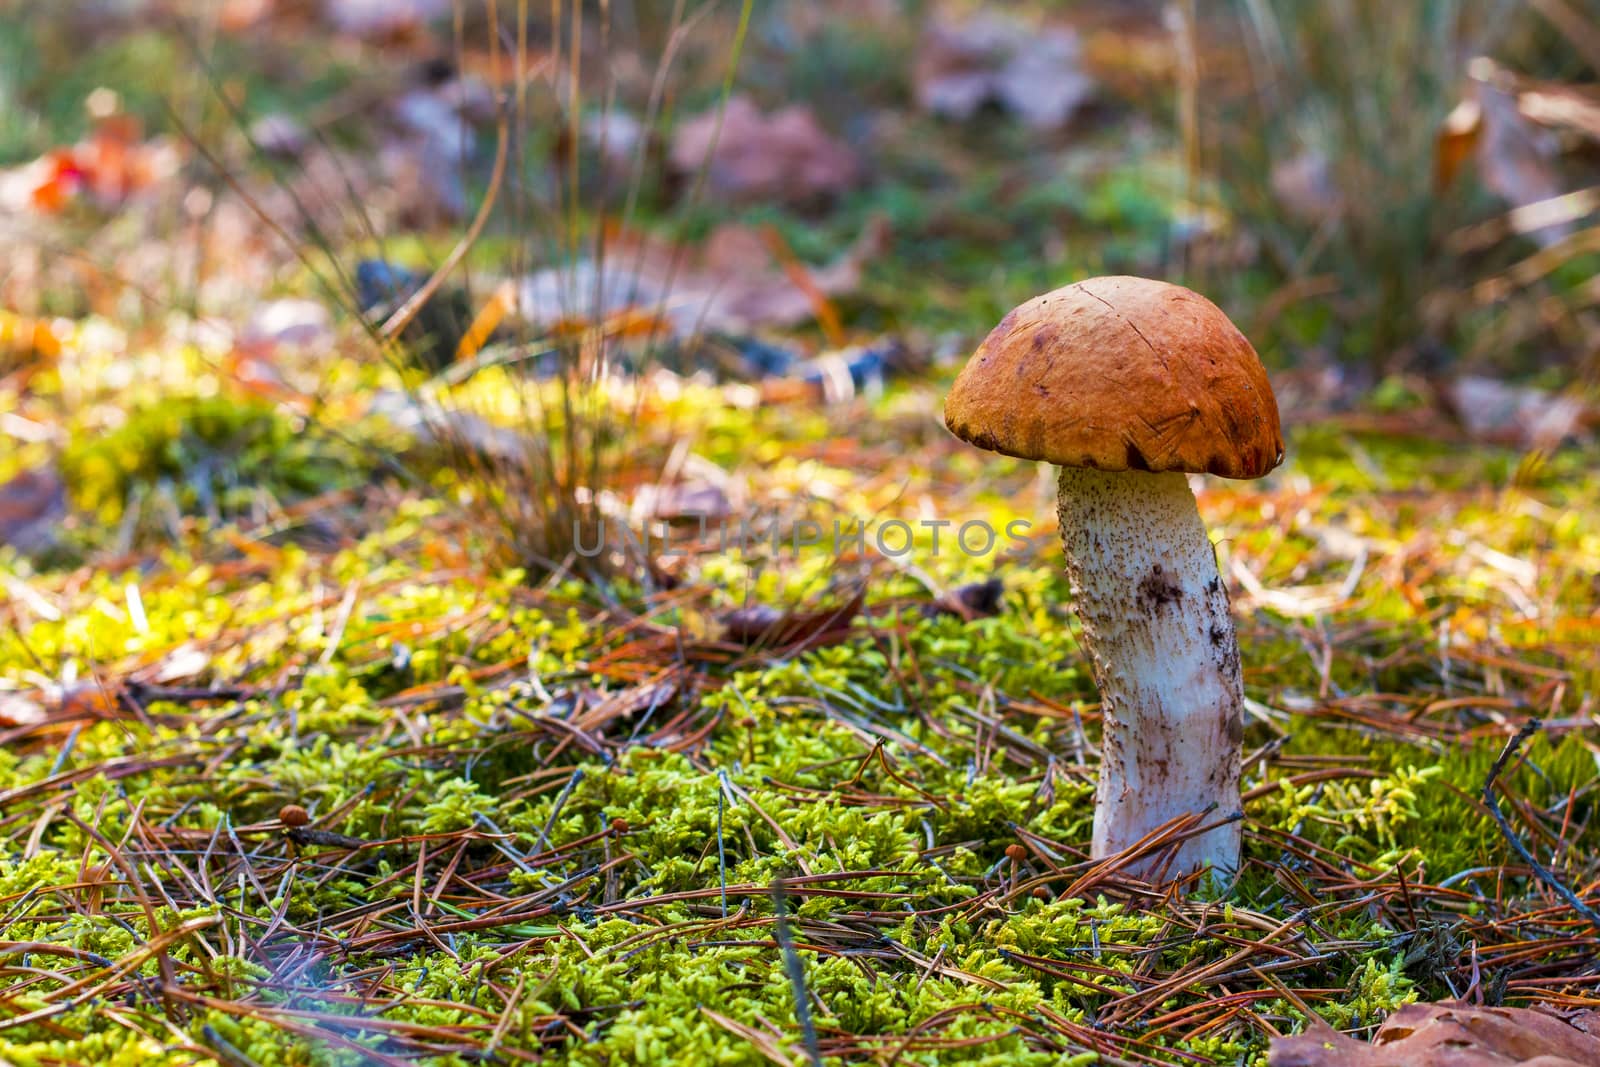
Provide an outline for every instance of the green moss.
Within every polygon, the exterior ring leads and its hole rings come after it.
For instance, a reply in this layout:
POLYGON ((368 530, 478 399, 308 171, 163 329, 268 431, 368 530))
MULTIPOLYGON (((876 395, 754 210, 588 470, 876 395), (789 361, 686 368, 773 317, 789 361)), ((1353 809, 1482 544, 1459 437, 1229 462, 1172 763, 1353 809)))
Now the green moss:
MULTIPOLYGON (((799 893, 789 907, 817 1023, 828 1035, 896 1035, 907 1063, 1081 1063, 1079 1048, 1046 1049, 1017 1028, 1043 1011, 1086 1025, 1115 997, 1138 993, 1141 973, 1207 965, 1232 953, 1236 941, 1209 935, 1175 937, 1169 915, 1105 900, 1026 896, 998 907, 984 895, 1011 874, 1005 850, 1022 828, 1060 849, 1088 837, 1093 786, 1071 755, 1094 738, 1093 691, 1063 605, 1066 582, 1051 564, 1012 568, 1001 616, 970 622, 900 608, 919 586, 900 577, 879 584, 848 643, 719 673, 654 713, 658 724, 681 712, 717 724, 692 753, 638 743, 596 754, 570 745, 550 768, 557 737, 528 723, 573 712, 544 694, 589 692, 588 708, 629 686, 592 668, 621 639, 594 623, 596 607, 577 585, 530 599, 518 574, 430 577, 415 568, 415 544, 436 516, 424 507, 330 557, 286 549, 265 573, 233 577, 172 550, 157 573, 95 576, 72 592, 68 611, 0 638, 0 667, 12 681, 158 657, 194 641, 217 678, 268 678, 295 662, 294 683, 230 704, 148 704, 145 719, 83 725, 70 752, 0 750, 0 790, 28 790, 53 774, 88 770, 69 790, 29 791, 11 809, 12 854, 0 862, 0 898, 14 939, 64 944, 109 962, 130 957, 152 932, 98 840, 61 812, 120 842, 151 824, 186 833, 190 848, 147 868, 180 897, 200 864, 230 863, 237 835, 263 874, 213 880, 214 905, 156 910, 163 929, 187 917, 220 917, 228 952, 175 944, 171 958, 214 994, 261 1005, 255 1017, 203 1011, 187 1027, 198 1047, 220 1038, 262 1063, 357 1063, 363 1054, 338 1040, 300 1036, 301 1011, 348 1014, 346 995, 389 967, 382 1018, 428 1028, 510 1019, 501 1039, 525 1048, 552 1039, 568 1062, 760 1061, 748 1037, 717 1020, 765 1031, 788 1056, 801 1054, 790 980, 773 945, 771 883, 804 872, 873 897, 799 893), (350 909, 391 908, 368 932, 408 927, 421 837, 430 839, 423 903, 433 922, 469 922, 497 906, 459 887, 432 899, 442 869, 489 871, 499 896, 557 905, 503 926, 395 943, 380 953, 327 954, 285 988, 278 955, 252 949, 248 936, 277 921, 288 944, 350 909), (261 829, 288 802, 304 804, 334 832, 388 843, 340 858, 261 829), (523 663, 540 683, 507 687, 478 673, 523 663), (385 699, 420 687, 453 700, 385 708, 385 699), (860 930, 859 958, 823 948, 841 929, 860 930), (1095 960, 1094 986, 1061 977, 1061 965, 1095 960), (108 769, 132 752, 149 763, 113 777, 108 769), (550 1037, 563 1013, 585 1036, 550 1037), (353 585, 360 593, 337 628, 337 605, 353 585), (606 903, 657 899, 614 916, 606 903), (142 622, 129 610, 131 582, 139 584, 142 622), (917 1043, 924 1025, 943 1043, 917 1043)), ((1470 891, 1475 870, 1506 862, 1506 843, 1474 801, 1498 741, 1443 744, 1333 717, 1292 715, 1251 727, 1247 748, 1285 731, 1284 759, 1338 758, 1357 773, 1269 788, 1249 804, 1248 866, 1217 931, 1259 938, 1227 918, 1243 906, 1276 923, 1313 908, 1319 940, 1340 946, 1294 974, 1294 983, 1343 991, 1315 1002, 1336 1026, 1364 1026, 1410 998, 1444 994, 1433 943, 1483 904, 1427 913, 1417 926, 1296 896, 1283 835, 1369 881, 1400 870, 1412 886, 1448 880, 1470 891)), ((1441 692, 1437 664, 1391 655, 1395 647, 1437 648, 1436 632, 1406 596, 1376 581, 1359 604, 1364 642, 1330 666, 1337 691, 1441 692)), ((1463 537, 1575 561, 1598 549, 1581 524, 1469 497, 1453 513, 1463 537)), ((1505 785, 1537 808, 1572 802, 1571 824, 1587 834, 1592 753, 1574 738, 1535 743, 1505 785)), ((1246 619, 1245 662, 1253 696, 1268 706, 1304 701, 1322 685, 1317 662, 1268 617, 1246 619)), ((80 1012, 54 1019, 77 1037, 26 1027, 8 1035, 7 1057, 18 1062, 146 1054, 142 1038, 113 1019, 80 1012)), ((1255 513, 1231 514, 1220 532, 1269 582, 1291 556, 1303 583, 1348 573, 1296 528, 1267 539, 1255 513)), ((1465 548, 1444 546, 1437 557, 1451 575, 1426 586, 1425 601, 1448 606, 1464 638, 1490 618, 1498 577, 1465 548)), ((1324 505, 1366 538, 1406 538, 1425 517, 1404 507, 1380 511, 1346 470, 1341 493, 1324 505)), ((761 597, 806 597, 821 564, 778 573, 727 558, 707 573, 751 576, 761 597)), ((1260 1033, 1234 1025, 1180 1043, 1219 1064, 1260 1059, 1260 1033)), ((1566 602, 1585 593, 1556 565, 1533 593, 1566 602)), ((1251 1009, 1291 1026, 1297 1009, 1270 996, 1251 1009)), ((919 541, 924 566, 959 578, 972 564, 938 559, 919 541)), ((1376 450, 1379 475, 1418 458, 1376 450)), ((651 736, 638 711, 607 730, 651 736)), ((1204 1000, 1200 990, 1175 990, 1161 1011, 1204 1000)), ((384 1037, 354 1028, 345 1041, 382 1048, 384 1037)), ((1595 491, 1581 482, 1558 491, 1573 502, 1595 491)), ((1313 442, 1305 463, 1335 462, 1313 442)))
MULTIPOLYGON (((105 970, 151 940, 150 917, 100 839, 137 851, 139 879, 163 929, 192 916, 216 923, 169 948, 186 988, 222 1000, 175 1021, 200 1051, 231 1045, 260 1063, 359 1064, 367 1049, 454 1064, 498 1030, 500 1046, 576 1063, 763 1062, 752 1032, 794 1060, 804 1056, 769 887, 789 878, 788 920, 818 1029, 839 1063, 897 1048, 900 1063, 1084 1064, 1086 1051, 1042 1019, 1091 1028, 1157 976, 1225 961, 1276 924, 1304 921, 1308 961, 1283 975, 1331 1022, 1354 1030, 1414 997, 1441 997, 1470 922, 1510 923, 1537 902, 1475 798, 1504 735, 1493 719, 1508 707, 1573 718, 1600 675, 1570 636, 1590 615, 1600 542, 1582 518, 1600 502, 1591 454, 1565 452, 1520 473, 1517 458, 1321 428, 1296 432, 1291 465, 1257 490, 1208 486, 1200 499, 1225 567, 1236 560, 1280 600, 1237 588, 1251 720, 1244 747, 1272 754, 1248 769, 1246 869, 1226 900, 1169 904, 1061 894, 1078 878, 1091 823, 1098 709, 1050 534, 986 560, 938 552, 924 529, 902 568, 880 568, 846 641, 783 658, 715 644, 717 613, 745 602, 807 607, 848 594, 832 553, 731 553, 698 561, 689 586, 667 595, 619 580, 602 593, 569 580, 532 590, 520 570, 488 574, 455 565, 459 528, 444 504, 410 501, 337 550, 174 545, 125 570, 72 574, 0 564, 53 605, 0 630, 0 682, 7 690, 184 665, 184 686, 242 685, 237 700, 149 699, 0 754, 0 905, 11 938, 92 952, 67 966, 105 970), (998 616, 970 621, 927 614, 928 588, 994 575, 1007 585, 998 616), (314 831, 369 841, 360 850, 284 834, 274 820, 289 802, 310 809, 314 831), (1309 617, 1284 607, 1350 581, 1353 589, 1309 617), (1399 876, 1411 887, 1449 882, 1458 894, 1403 902, 1399 876), (677 681, 626 711, 589 719, 670 676, 677 681), (1368 563, 1357 568, 1329 530, 1362 543, 1368 563), (1014 869, 1006 847, 1026 838, 1028 858, 1014 869)), ((892 454, 932 402, 914 386, 880 401, 878 417, 732 410, 690 386, 662 415, 706 427, 694 447, 729 467, 758 462, 775 491, 868 516, 953 481, 974 487, 958 505, 999 525, 1046 509, 1036 469, 959 452, 886 492, 821 443, 845 433, 892 454)), ((191 503, 295 495, 323 485, 327 457, 280 411, 184 399, 140 406, 121 429, 98 441, 81 432, 66 462, 86 506, 106 508, 163 484, 191 503)), ((143 1031, 171 1036, 161 1000, 136 994, 114 1017, 83 1006, 4 1034, 0 1054, 19 1063, 145 1055, 143 1031)), ((1562 811, 1570 832, 1560 864, 1593 848, 1592 752, 1574 737, 1534 741, 1503 784, 1535 809, 1562 811)), ((1208 1028, 1119 1020, 1102 1033, 1227 1064, 1261 1062, 1265 1038, 1242 1017, 1208 1028)), ((1238 977, 1253 1012, 1284 1030, 1300 1017, 1271 987, 1238 977)), ((1211 985, 1171 988, 1145 1015, 1205 1005, 1211 985)), ((65 980, 46 974, 11 1002, 26 1011, 65 980)), ((159 963, 143 958, 130 970, 153 982, 159 963)), ((1574 959, 1579 947, 1551 947, 1546 962, 1574 959)), ((167 1051, 169 1062, 197 1062, 209 1053, 167 1051)))
POLYGON ((131 495, 170 486, 182 511, 227 517, 249 508, 263 492, 280 503, 353 483, 368 464, 357 450, 307 432, 308 427, 270 407, 215 396, 190 400, 170 398, 158 405, 132 411, 124 425, 110 433, 76 440, 62 458, 62 474, 74 491, 77 504, 105 522, 116 522, 131 495))

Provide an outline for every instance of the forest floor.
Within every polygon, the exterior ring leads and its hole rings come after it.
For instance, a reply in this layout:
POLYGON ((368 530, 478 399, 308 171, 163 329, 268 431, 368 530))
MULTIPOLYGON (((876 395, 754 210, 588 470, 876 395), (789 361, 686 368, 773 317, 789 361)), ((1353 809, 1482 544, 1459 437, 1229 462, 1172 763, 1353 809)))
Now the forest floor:
MULTIPOLYGON (((1243 870, 1224 892, 1154 887, 1087 858, 1100 719, 1056 539, 1051 470, 973 450, 945 432, 938 414, 954 368, 1011 302, 1088 272, 1162 272, 1170 251, 1172 139, 1110 107, 1048 182, 1006 184, 1042 161, 976 166, 986 134, 924 187, 909 157, 825 216, 742 207, 735 219, 765 238, 806 311, 759 337, 805 355, 772 381, 664 367, 581 394, 621 454, 604 485, 609 513, 671 538, 600 581, 507 556, 520 531, 485 527, 491 480, 403 417, 442 397, 470 424, 526 444, 514 397, 559 406, 537 376, 493 365, 446 389, 376 352, 355 316, 314 284, 338 257, 437 260, 462 230, 445 226, 394 243, 280 251, 227 182, 117 210, 86 204, 41 222, 8 276, 0 353, 0 688, 0 1063, 486 1063, 1263 1064, 1270 1037, 1303 1029, 1308 1011, 1359 1037, 1413 999, 1594 1006, 1600 933, 1559 888, 1592 898, 1599 878, 1600 446, 1584 439, 1539 449, 1464 427, 1411 375, 1331 403, 1333 367, 1263 344, 1284 401, 1287 461, 1259 482, 1194 479, 1239 627, 1246 696, 1243 870), (814 278, 883 217, 894 244, 865 243, 854 286, 822 294, 814 278), (702 538, 694 514, 757 519, 756 546, 702 538), (181 276, 210 314, 128 289, 181 276), (976 554, 951 544, 970 522, 1017 533, 976 554), (900 351, 882 380, 846 381, 865 352, 900 351), (263 305, 293 317, 301 333, 247 321, 263 305)), ((166 39, 124 33, 101 46, 146 66, 166 39)), ((703 210, 650 224, 689 241, 722 220, 703 210)), ((473 270, 504 260, 508 243, 492 230, 473 251, 473 270)), ((912 151, 917 118, 874 143, 912 151)), ((16 158, 43 147, 13 130, 16 158)), ((1272 290, 1250 273, 1228 291, 1272 290)), ((477 284, 466 319, 494 290, 477 284)))

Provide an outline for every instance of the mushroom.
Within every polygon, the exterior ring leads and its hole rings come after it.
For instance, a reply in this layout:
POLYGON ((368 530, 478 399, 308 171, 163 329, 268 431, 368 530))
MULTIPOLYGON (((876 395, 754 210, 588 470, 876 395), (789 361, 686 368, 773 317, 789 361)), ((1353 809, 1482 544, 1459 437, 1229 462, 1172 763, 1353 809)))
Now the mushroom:
POLYGON ((963 368, 945 403, 945 422, 955 435, 985 450, 1059 465, 1058 515, 1072 593, 1101 700, 1104 728, 1092 847, 1093 858, 1115 857, 1179 817, 1198 815, 1203 829, 1171 847, 1130 852, 1125 868, 1134 877, 1185 876, 1208 867, 1220 882, 1239 870, 1243 692, 1238 648, 1227 593, 1185 474, 1200 472, 1240 479, 1261 477, 1282 461, 1283 447, 1275 396, 1255 350, 1220 309, 1187 288, 1136 277, 1100 277, 1035 297, 1006 315, 963 368))

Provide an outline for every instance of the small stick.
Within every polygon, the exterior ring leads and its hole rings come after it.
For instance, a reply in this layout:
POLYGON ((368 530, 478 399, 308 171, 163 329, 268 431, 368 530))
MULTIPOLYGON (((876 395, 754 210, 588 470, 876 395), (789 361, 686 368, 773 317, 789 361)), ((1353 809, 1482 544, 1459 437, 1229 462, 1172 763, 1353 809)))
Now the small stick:
POLYGON ((803 965, 790 934, 787 921, 783 878, 777 878, 772 884, 771 890, 775 913, 775 937, 781 949, 787 974, 793 989, 796 1017, 801 1029, 809 1060, 814 1067, 822 1067, 823 1061, 811 1012, 803 965))
POLYGON ((716 825, 719 875, 719 884, 721 896, 721 914, 724 919, 728 916, 727 899, 727 874, 724 829, 724 812, 727 778, 725 771, 718 769, 719 780, 717 794, 717 821, 716 825))
POLYGON ((478 238, 491 215, 506 171, 509 138, 508 117, 502 113, 498 130, 496 155, 488 188, 476 216, 466 232, 427 281, 404 301, 378 329, 384 340, 392 340, 414 319, 421 309, 436 293, 445 279, 459 264, 478 238))
POLYGON ((533 852, 536 854, 543 851, 562 809, 575 788, 582 780, 584 776, 584 770, 580 767, 575 769, 572 775, 558 795, 554 803, 551 815, 536 841, 533 852))
POLYGON ((1527 739, 1542 727, 1542 720, 1533 718, 1528 720, 1508 742, 1493 764, 1485 781, 1482 793, 1483 800, 1508 843, 1539 879, 1552 889, 1570 906, 1598 930, 1600 930, 1600 914, 1586 904, 1551 872, 1537 861, 1515 833, 1500 808, 1496 791, 1496 781, 1513 755, 1520 749, 1527 739))
POLYGON ((211 1051, 215 1053, 225 1062, 235 1067, 260 1067, 259 1063, 224 1038, 209 1022, 202 1028, 202 1033, 211 1051))

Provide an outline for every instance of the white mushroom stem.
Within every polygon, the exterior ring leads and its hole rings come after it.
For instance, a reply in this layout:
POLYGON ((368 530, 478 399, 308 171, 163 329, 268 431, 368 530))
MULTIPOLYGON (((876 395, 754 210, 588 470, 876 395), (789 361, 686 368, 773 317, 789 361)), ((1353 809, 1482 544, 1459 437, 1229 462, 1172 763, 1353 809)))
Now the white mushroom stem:
POLYGON ((1059 518, 1069 577, 1105 716, 1092 854, 1097 859, 1117 854, 1173 820, 1194 813, 1214 829, 1133 861, 1125 869, 1139 877, 1178 876, 1209 867, 1224 880, 1239 868, 1241 825, 1224 818, 1239 812, 1243 696, 1237 640, 1215 555, 1185 476, 1180 473, 1107 472, 1064 467, 1059 480, 1059 518))

